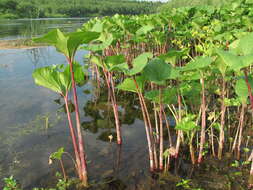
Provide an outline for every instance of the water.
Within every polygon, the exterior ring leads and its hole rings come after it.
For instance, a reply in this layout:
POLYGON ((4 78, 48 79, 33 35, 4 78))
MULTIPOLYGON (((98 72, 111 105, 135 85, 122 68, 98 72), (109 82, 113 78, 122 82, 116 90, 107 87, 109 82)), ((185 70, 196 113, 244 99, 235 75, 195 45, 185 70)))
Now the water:
MULTIPOLYGON (((32 78, 32 71, 36 68, 57 63, 65 63, 65 58, 58 53, 53 47, 38 48, 23 50, 1 50, 0 55, 1 59, 0 64, 0 95, 1 99, 0 104, 0 128, 1 126, 0 145, 0 178, 14 175, 24 187, 29 187, 33 185, 42 186, 49 185, 53 178, 54 174, 59 168, 57 163, 49 166, 48 161, 49 155, 63 145, 68 152, 72 152, 72 148, 67 125, 66 116, 62 110, 63 104, 63 100, 57 101, 60 97, 56 94, 44 88, 35 85, 32 78), (45 122, 47 116, 49 119, 49 129, 45 129, 45 122)), ((123 124, 123 140, 127 143, 119 150, 114 142, 112 143, 108 142, 108 136, 115 133, 114 126, 113 115, 110 108, 107 103, 107 92, 101 91, 101 97, 97 102, 92 80, 88 80, 86 84, 78 90, 81 112, 81 118, 85 139, 91 179, 100 179, 109 175, 117 175, 125 178, 130 174, 147 171, 148 161, 147 161, 145 133, 139 110, 134 106, 133 101, 128 100, 123 97, 118 97, 121 110, 120 117, 123 124), (135 161, 139 159, 143 160, 140 163, 135 161), (121 151, 120 163, 118 156, 121 151), (145 151, 140 151, 143 147, 145 151)), ((66 157, 65 162, 69 175, 73 175, 73 163, 66 157)), ((88 52, 80 51, 77 55, 77 60, 83 63, 83 55, 88 52)))
POLYGON ((88 20, 90 18, 57 18, 59 19, 54 18, 50 19, 51 18, 47 18, 43 19, 24 19, 4 20, 0 20, 0 40, 11 40, 29 38, 44 34, 53 29, 58 28, 66 32, 73 31, 78 28, 82 26, 82 24, 88 20))

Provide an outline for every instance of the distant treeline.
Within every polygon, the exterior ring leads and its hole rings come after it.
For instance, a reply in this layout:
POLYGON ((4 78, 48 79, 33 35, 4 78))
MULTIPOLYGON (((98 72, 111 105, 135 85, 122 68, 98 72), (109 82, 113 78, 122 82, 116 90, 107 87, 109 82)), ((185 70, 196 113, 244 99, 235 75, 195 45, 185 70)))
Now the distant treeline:
POLYGON ((0 0, 0 18, 36 18, 59 17, 74 17, 97 16, 112 15, 117 13, 120 14, 144 14, 151 13, 155 12, 162 3, 158 2, 153 2, 130 0, 0 0))

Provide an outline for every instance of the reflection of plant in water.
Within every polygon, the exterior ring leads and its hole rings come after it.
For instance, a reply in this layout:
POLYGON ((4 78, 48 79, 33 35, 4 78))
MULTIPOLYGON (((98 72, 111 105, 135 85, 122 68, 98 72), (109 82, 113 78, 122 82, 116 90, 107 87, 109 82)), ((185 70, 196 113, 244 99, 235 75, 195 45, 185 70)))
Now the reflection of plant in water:
MULTIPOLYGON (((100 97, 98 101, 94 102, 89 100, 83 108, 85 115, 90 117, 93 119, 90 121, 84 121, 81 126, 85 129, 89 130, 90 132, 95 133, 99 132, 99 129, 103 130, 99 136, 98 139, 104 141, 109 141, 108 137, 109 135, 113 135, 113 142, 117 139, 115 135, 116 134, 114 128, 113 119, 114 119, 112 111, 110 108, 110 104, 109 106, 107 100, 107 95, 106 91, 101 91, 100 97)), ((117 97, 118 99, 118 105, 123 109, 120 109, 119 113, 119 117, 120 123, 130 125, 134 123, 135 119, 140 117, 140 110, 136 109, 134 105, 135 105, 133 100, 133 102, 131 102, 133 97, 126 98, 126 97, 123 93, 119 93, 117 97)))

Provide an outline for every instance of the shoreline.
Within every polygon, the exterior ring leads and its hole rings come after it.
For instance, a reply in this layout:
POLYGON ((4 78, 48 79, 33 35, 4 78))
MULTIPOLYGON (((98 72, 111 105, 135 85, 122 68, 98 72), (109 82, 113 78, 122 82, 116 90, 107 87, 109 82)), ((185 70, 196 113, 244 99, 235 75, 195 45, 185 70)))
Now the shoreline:
POLYGON ((30 49, 46 46, 45 44, 37 44, 33 43, 31 39, 19 39, 15 40, 0 40, 0 50, 13 49, 30 49))

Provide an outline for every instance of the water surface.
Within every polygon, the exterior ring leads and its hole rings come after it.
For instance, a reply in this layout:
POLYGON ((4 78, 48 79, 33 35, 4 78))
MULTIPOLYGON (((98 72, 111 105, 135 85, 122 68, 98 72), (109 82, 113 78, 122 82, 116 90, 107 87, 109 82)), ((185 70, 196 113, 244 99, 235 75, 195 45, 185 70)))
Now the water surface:
POLYGON ((47 33, 48 32, 53 29, 59 28, 63 31, 68 32, 74 31, 75 29, 80 28, 84 22, 85 22, 90 19, 88 18, 46 18, 42 19, 22 19, 4 20, 0 20, 0 40, 12 40, 19 39, 30 38, 47 33))

